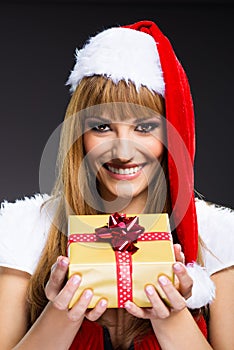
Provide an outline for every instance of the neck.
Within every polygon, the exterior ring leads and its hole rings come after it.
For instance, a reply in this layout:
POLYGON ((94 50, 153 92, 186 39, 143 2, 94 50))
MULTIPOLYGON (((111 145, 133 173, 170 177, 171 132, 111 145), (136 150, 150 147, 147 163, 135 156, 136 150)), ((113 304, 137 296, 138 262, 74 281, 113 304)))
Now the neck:
POLYGON ((115 199, 112 198, 112 201, 105 198, 104 209, 106 213, 120 212, 130 214, 136 214, 143 213, 144 211, 147 200, 148 195, 148 191, 146 190, 130 200, 130 201, 126 198, 118 198, 118 204, 117 202, 114 204, 115 199))

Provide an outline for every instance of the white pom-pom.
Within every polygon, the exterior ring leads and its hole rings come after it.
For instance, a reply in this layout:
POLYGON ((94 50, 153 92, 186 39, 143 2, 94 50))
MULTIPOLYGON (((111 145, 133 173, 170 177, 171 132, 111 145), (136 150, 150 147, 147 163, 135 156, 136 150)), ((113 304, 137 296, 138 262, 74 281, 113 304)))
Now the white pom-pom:
POLYGON ((187 270, 193 281, 192 294, 190 298, 186 300, 186 304, 188 308, 192 309, 196 309, 204 306, 211 303, 215 297, 215 286, 208 273, 206 269, 195 263, 191 264, 186 265, 187 269, 187 270))

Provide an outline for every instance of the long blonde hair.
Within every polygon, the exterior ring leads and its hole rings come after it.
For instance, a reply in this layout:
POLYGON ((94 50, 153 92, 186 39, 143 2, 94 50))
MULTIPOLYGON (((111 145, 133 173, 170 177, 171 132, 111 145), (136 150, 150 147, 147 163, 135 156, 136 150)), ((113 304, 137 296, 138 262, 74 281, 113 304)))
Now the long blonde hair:
MULTIPOLYGON (((89 187, 87 175, 83 177, 84 184, 78 184, 77 175, 84 156, 82 136, 77 138, 77 134, 82 135, 82 124, 79 118, 71 118, 77 113, 92 106, 97 106, 106 103, 125 102, 147 107, 163 116, 165 115, 164 99, 159 95, 153 93, 145 87, 141 87, 140 91, 136 91, 135 87, 132 83, 126 84, 123 80, 115 85, 111 80, 98 76, 83 78, 72 96, 65 115, 65 121, 69 121, 69 123, 65 123, 62 131, 59 149, 58 160, 59 167, 57 180, 53 189, 51 199, 56 198, 58 202, 54 223, 51 225, 48 238, 36 270, 31 279, 28 291, 28 298, 30 309, 30 324, 34 323, 37 318, 40 314, 48 301, 43 290, 50 276, 50 270, 59 255, 66 255, 67 235, 66 236, 67 219, 68 214, 72 212, 78 215, 91 214, 96 214, 97 210, 93 207, 87 204, 79 188, 80 185, 89 187), (67 145, 72 145, 68 150, 67 145)), ((161 180, 158 176, 147 208, 147 212, 156 212, 160 196, 161 180)), ((136 320, 133 332, 139 331, 139 326, 143 329, 149 328, 149 323, 142 320, 136 320)), ((171 213, 169 191, 162 211, 171 213)), ((165 156, 162 162, 163 176, 167 178, 167 165, 165 156)))

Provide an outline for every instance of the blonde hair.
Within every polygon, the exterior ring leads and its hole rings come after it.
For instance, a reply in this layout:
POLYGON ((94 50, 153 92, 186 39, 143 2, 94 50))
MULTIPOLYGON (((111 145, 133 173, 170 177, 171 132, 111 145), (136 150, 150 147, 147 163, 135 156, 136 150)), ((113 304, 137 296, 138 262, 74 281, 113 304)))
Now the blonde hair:
MULTIPOLYGON (((163 116, 165 115, 164 99, 160 95, 152 93, 145 87, 141 87, 138 92, 132 83, 127 84, 122 80, 116 85, 109 79, 98 76, 91 76, 93 77, 83 78, 72 96, 66 112, 64 125, 61 136, 58 158, 58 177, 52 192, 52 201, 54 197, 59 201, 54 221, 50 229, 49 236, 36 270, 30 281, 28 292, 28 298, 30 306, 30 324, 34 323, 37 318, 40 314, 48 301, 45 296, 44 289, 50 275, 50 270, 59 255, 66 255, 67 235, 66 237, 67 218, 68 214, 72 212, 78 215, 91 214, 96 214, 97 210, 94 207, 87 204, 78 186, 89 187, 88 176, 83 176, 83 183, 78 185, 77 177, 84 155, 82 136, 82 127, 81 118, 71 118, 81 111, 93 106, 98 106, 107 103, 114 103, 125 102, 147 107, 163 116), (67 149, 67 145, 71 145, 71 147, 67 149)), ((154 184, 154 190, 149 201, 146 212, 157 212, 158 205, 163 205, 159 202, 162 177, 167 177, 167 165, 165 156, 162 162, 163 175, 158 177, 154 184)), ((132 337, 142 331, 146 331, 150 326, 148 321, 134 319, 131 328, 128 333, 132 337)), ((163 207, 164 212, 171 213, 169 191, 167 191, 167 195, 166 202, 163 207)))

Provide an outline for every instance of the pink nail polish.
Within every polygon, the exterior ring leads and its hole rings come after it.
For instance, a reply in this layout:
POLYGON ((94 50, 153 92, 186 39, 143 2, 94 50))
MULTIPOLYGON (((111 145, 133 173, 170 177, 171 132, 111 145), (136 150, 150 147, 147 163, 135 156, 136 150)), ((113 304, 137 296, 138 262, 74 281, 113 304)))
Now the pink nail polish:
POLYGON ((126 309, 130 310, 131 308, 131 304, 128 302, 126 302, 124 306, 126 309))
POLYGON ((86 290, 85 293, 85 298, 88 299, 93 295, 91 294, 93 294, 91 290, 86 290))
POLYGON ((80 283, 81 279, 82 278, 78 275, 74 275, 71 277, 73 285, 78 285, 80 283))
POLYGON ((169 281, 165 276, 160 276, 159 278, 159 282, 163 285, 165 286, 166 285, 170 282, 169 281))
POLYGON ((179 272, 179 271, 183 270, 181 268, 181 265, 179 263, 175 263, 173 266, 174 270, 179 272))
POLYGON ((146 290, 149 295, 153 295, 153 294, 155 291, 153 287, 152 286, 148 286, 147 285, 146 290))
POLYGON ((101 307, 106 307, 107 303, 107 301, 106 300, 102 300, 100 303, 101 307))
POLYGON ((60 260, 61 265, 65 267, 67 267, 69 264, 68 260, 64 258, 60 260))

